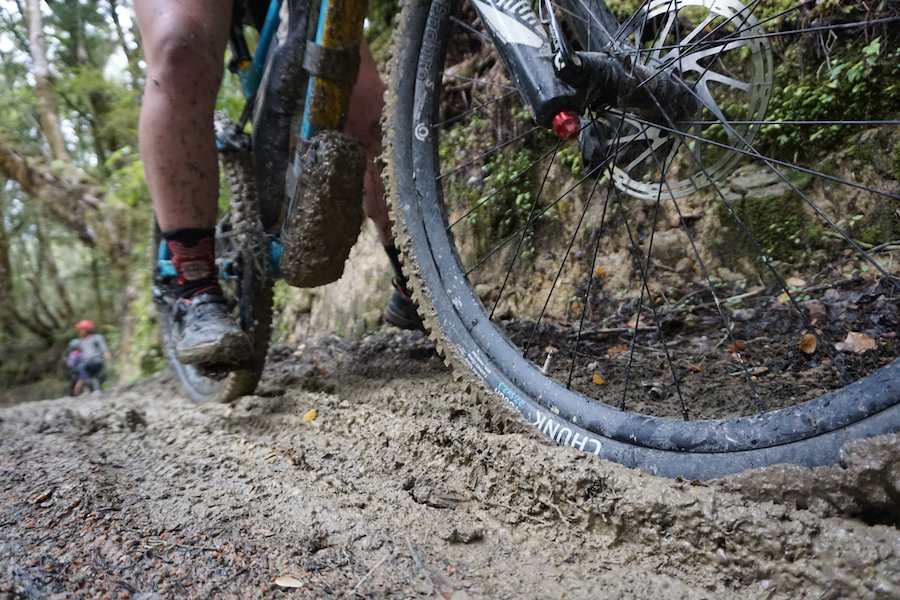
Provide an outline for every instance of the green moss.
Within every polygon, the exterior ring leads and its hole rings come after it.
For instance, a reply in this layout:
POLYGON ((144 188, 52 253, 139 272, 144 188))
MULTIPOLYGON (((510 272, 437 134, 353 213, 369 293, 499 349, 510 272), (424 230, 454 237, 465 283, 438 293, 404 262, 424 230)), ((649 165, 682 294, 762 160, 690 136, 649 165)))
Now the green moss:
POLYGON ((572 143, 564 147, 560 151, 557 157, 558 162, 568 170, 572 177, 580 177, 583 171, 583 157, 578 144, 572 143))
POLYGON ((390 48, 392 35, 395 29, 394 24, 394 19, 400 12, 399 2, 395 0, 377 0, 369 3, 364 35, 376 60, 380 64, 385 64, 390 48))
POLYGON ((900 144, 896 144, 893 148, 892 153, 892 159, 893 175, 896 180, 900 182, 900 144))
MULTIPOLYGON (((808 121, 854 119, 880 119, 897 114, 900 103, 900 50, 877 37, 869 41, 862 40, 849 44, 841 51, 831 56, 828 65, 831 67, 798 72, 798 65, 803 64, 802 55, 804 50, 800 45, 790 48, 776 72, 775 85, 766 116, 768 121, 791 120, 808 121)), ((855 131, 853 127, 835 125, 810 129, 796 126, 775 124, 761 127, 760 139, 768 148, 776 150, 781 156, 808 155, 812 148, 818 155, 839 146, 855 131)))
MULTIPOLYGON (((820 234, 819 226, 809 215, 801 198, 791 193, 778 197, 743 198, 731 204, 734 212, 769 257, 777 261, 792 263, 800 262, 809 256, 819 246, 820 234)), ((758 248, 728 209, 719 201, 716 211, 724 230, 714 248, 728 263, 735 264, 742 258, 749 258, 755 262, 762 261, 758 248)))
POLYGON ((853 237, 862 242, 873 246, 900 239, 900 215, 897 214, 896 203, 889 199, 883 198, 877 202, 874 208, 864 215, 859 215, 860 218, 853 223, 850 232, 853 237))
POLYGON ((622 22, 636 12, 643 3, 641 0, 607 0, 606 4, 615 15, 620 22, 622 22))
POLYGON ((139 375, 143 377, 157 372, 165 367, 165 358, 160 343, 160 338, 156 308, 153 303, 149 292, 150 284, 149 268, 143 282, 142 291, 132 305, 130 312, 134 315, 136 320, 132 345, 132 354, 136 359, 139 375))

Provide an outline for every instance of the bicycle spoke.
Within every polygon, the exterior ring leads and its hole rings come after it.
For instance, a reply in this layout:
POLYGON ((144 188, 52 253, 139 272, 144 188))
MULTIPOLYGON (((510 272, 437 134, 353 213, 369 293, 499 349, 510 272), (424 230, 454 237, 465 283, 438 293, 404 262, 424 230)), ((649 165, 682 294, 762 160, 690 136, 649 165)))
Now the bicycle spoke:
MULTIPOLYGON (((534 335, 539 327, 550 301, 557 284, 561 276, 567 260, 579 232, 585 216, 589 209, 601 179, 598 177, 595 181, 592 187, 579 218, 562 259, 558 270, 548 292, 537 320, 532 327, 524 348, 524 352, 526 355, 534 335)), ((593 117, 590 122, 595 123, 593 117)))
MULTIPOLYGON (((517 182, 540 162, 552 154, 555 150, 551 149, 532 161, 520 171, 513 175, 511 179, 498 188, 494 190, 488 195, 482 198, 462 215, 449 224, 447 230, 451 229, 493 199, 501 192, 507 189, 517 182)), ((580 126, 579 133, 591 124, 589 121, 580 126)))
MULTIPOLYGON (((587 276, 587 283, 574 347, 571 354, 571 362, 566 386, 570 390, 578 355, 578 349, 580 344, 586 312, 590 299, 590 294, 594 277, 600 242, 603 236, 604 227, 610 198, 613 193, 612 177, 608 177, 607 193, 601 215, 600 224, 596 236, 592 257, 591 267, 587 276)), ((614 165, 620 149, 619 139, 625 119, 624 114, 619 120, 612 154, 606 162, 610 165, 614 165)))
MULTIPOLYGON (((536 221, 569 195, 573 191, 579 187, 585 181, 603 169, 613 159, 605 160, 593 168, 573 185, 571 186, 556 199, 541 210, 536 214, 532 222, 536 221)), ((495 246, 476 262, 476 264, 465 271, 465 275, 469 275, 475 270, 484 264, 491 257, 504 247, 528 226, 526 225, 518 229, 495 246)))
MULTIPOLYGON (((676 45, 674 49, 666 55, 664 64, 658 67, 656 72, 641 82, 636 89, 640 89, 659 75, 665 72, 672 65, 678 61, 680 65, 683 56, 688 56, 692 54, 692 50, 697 44, 688 47, 688 52, 679 51, 684 48, 683 43, 676 45), (672 53, 676 56, 671 57, 672 53)), ((741 26, 745 25, 755 7, 759 4, 760 0, 756 0, 751 4, 746 6, 705 34, 701 41, 706 40, 713 35, 719 30, 732 22, 746 10, 746 14, 743 19, 741 26)), ((713 20, 722 16, 711 12, 710 16, 714 16, 713 20)), ((715 44, 721 44, 723 40, 715 40, 715 44)), ((761 25, 757 23, 753 27, 761 25)))
POLYGON ((507 84, 503 84, 483 79, 468 77, 452 73, 444 73, 443 77, 449 78, 472 83, 478 83, 487 86, 498 86, 510 90, 508 93, 493 100, 488 102, 488 104, 504 99, 518 93, 518 89, 513 86, 507 84))
POLYGON ((518 91, 514 89, 506 94, 485 102, 478 104, 455 116, 436 123, 431 126, 434 129, 454 123, 471 114, 501 101, 517 95, 518 91))
MULTIPOLYGON (((648 298, 650 308, 654 318, 656 329, 663 347, 680 403, 684 419, 688 421, 688 414, 681 391, 679 380, 666 343, 665 335, 662 329, 661 321, 655 307, 648 281, 648 275, 652 250, 658 219, 662 193, 662 185, 658 186, 657 198, 654 208, 650 235, 645 262, 635 240, 625 211, 618 202, 632 251, 639 265, 642 283, 640 296, 635 316, 635 328, 631 338, 628 362, 626 366, 626 375, 620 408, 625 411, 626 399, 630 382, 631 367, 633 363, 635 347, 645 294, 648 298)), ((675 152, 673 151, 668 156, 661 171, 660 182, 665 181, 669 170, 674 162, 675 152)))
POLYGON ((558 140, 553 154, 542 179, 538 192, 533 201, 520 238, 515 251, 508 267, 497 298, 489 314, 489 318, 492 319, 495 311, 500 302, 512 271, 520 253, 525 239, 527 236, 527 227, 533 218, 535 210, 541 198, 547 179, 560 147, 564 141, 558 140))
MULTIPOLYGON (((833 31, 853 29, 878 25, 883 25, 900 21, 900 17, 886 17, 853 23, 845 23, 819 26, 790 30, 763 33, 744 36, 739 36, 744 40, 764 39, 790 36, 823 31, 833 31)), ((674 44, 654 49, 640 49, 639 53, 651 53, 657 50, 670 49, 677 49, 683 46, 674 44)), ((722 40, 713 40, 711 41, 699 41, 691 47, 720 44, 722 40)), ((747 31, 753 27, 733 32, 730 36, 738 35, 743 31, 747 31)), ((760 25, 768 21, 768 19, 753 26, 760 25)))
POLYGON ((614 40, 618 43, 621 39, 621 36, 626 33, 626 31, 637 14, 645 11, 650 3, 650 0, 644 0, 641 4, 620 26, 614 36, 614 40))
POLYGON ((540 126, 534 126, 524 132, 512 138, 494 146, 486 151, 478 155, 473 159, 455 167, 449 171, 442 173, 437 176, 437 180, 440 180, 480 161, 501 149, 512 144, 533 133, 542 129, 540 126))
MULTIPOLYGON (((729 123, 733 125, 740 124, 767 125, 780 125, 803 126, 821 125, 834 126, 840 125, 855 126, 900 126, 900 120, 743 120, 729 119, 729 123)), ((684 124, 709 125, 720 124, 719 120, 687 120, 677 122, 684 124)))
MULTIPOLYGON (((865 185, 850 181, 790 162, 781 160, 713 140, 688 133, 673 126, 666 126, 637 117, 629 113, 629 117, 639 122, 706 144, 718 147, 774 164, 823 179, 871 193, 896 200, 900 200, 900 194, 875 189, 865 185)), ((625 114, 614 110, 606 110, 611 114, 625 114)), ((669 118, 669 123, 673 123, 669 118)))
MULTIPOLYGON (((772 260, 768 253, 764 250, 760 242, 726 199, 719 187, 714 185, 713 187, 720 201, 756 249, 762 259, 763 264, 776 280, 797 313, 804 321, 805 325, 810 326, 808 317, 799 304, 795 296, 791 291, 781 274, 777 272, 772 265, 772 260)), ((685 144, 690 156, 706 179, 710 182, 714 181, 700 158, 690 146, 685 144)), ((648 89, 647 93, 660 112, 669 124, 674 126, 670 115, 665 111, 653 92, 648 89)), ((682 131, 681 135, 686 135, 682 131)), ((678 132, 672 129, 673 132, 678 132)))
POLYGON ((673 12, 672 5, 677 0, 669 0, 668 16, 664 25, 661 31, 650 48, 654 51, 650 53, 649 60, 656 60, 659 56, 659 49, 665 42, 670 30, 677 20, 678 6, 673 12))
POLYGON ((553 154, 554 150, 551 149, 530 163, 524 168, 518 172, 508 181, 485 196, 463 214, 448 225, 447 230, 451 229, 486 204, 491 200, 520 180, 526 174, 544 159, 553 154))
MULTIPOLYGON (((731 135, 738 138, 749 150, 750 155, 764 162, 767 168, 773 173, 795 193, 828 225, 836 232, 886 278, 893 279, 875 259, 870 255, 852 238, 813 202, 792 182, 780 171, 771 164, 774 160, 762 155, 747 141, 725 121, 720 124, 727 129, 731 135)), ((693 93, 689 87, 683 86, 693 93)), ((895 197, 900 201, 900 196, 895 197)))
MULTIPOLYGON (((678 202, 670 187, 667 179, 663 178, 663 182, 675 209, 679 220, 681 230, 685 233, 702 274, 705 280, 707 288, 712 296, 715 307, 723 326, 726 336, 734 347, 738 347, 732 331, 731 324, 723 309, 717 293, 716 292, 704 260, 696 245, 694 237, 687 226, 686 220, 678 202)), ((745 361, 741 352, 736 353, 740 366, 749 386, 758 410, 764 411, 766 407, 760 395, 749 368, 745 361)), ((662 170, 658 157, 654 156, 658 167, 662 170)), ((678 150, 673 149, 672 158, 678 150)))
POLYGON ((467 31, 476 35, 480 37, 484 42, 488 44, 492 44, 493 42, 489 35, 479 30, 455 16, 451 16, 450 19, 454 24, 459 26, 467 31))
MULTIPOLYGON (((586 5, 584 0, 578 0, 584 14, 587 14, 590 18, 590 20, 584 17, 583 14, 578 14, 558 4, 553 4, 557 7, 571 18, 574 18, 584 22, 588 22, 593 21, 598 26, 605 31, 608 36, 612 38, 614 32, 610 32, 605 26, 603 22, 598 19, 593 10, 587 5, 586 5)), ((588 48, 591 48, 590 39, 588 41, 588 48)))

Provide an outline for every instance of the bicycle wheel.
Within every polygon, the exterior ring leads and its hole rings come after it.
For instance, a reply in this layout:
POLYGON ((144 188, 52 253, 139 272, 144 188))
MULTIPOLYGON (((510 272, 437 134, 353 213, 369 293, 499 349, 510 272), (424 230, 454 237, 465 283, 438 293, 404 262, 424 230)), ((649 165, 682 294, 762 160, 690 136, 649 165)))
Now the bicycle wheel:
MULTIPOLYGON (((175 298, 165 293, 164 284, 154 287, 154 300, 158 310, 162 346, 172 369, 186 394, 196 402, 229 402, 254 391, 262 374, 270 341, 273 303, 273 281, 268 272, 269 255, 268 238, 263 230, 258 211, 251 159, 248 149, 243 148, 220 154, 229 189, 229 211, 218 224, 216 235, 216 261, 219 266, 220 282, 237 320, 254 341, 252 354, 241 368, 215 377, 209 376, 192 365, 186 365, 177 360, 174 353, 172 308, 175 298)), ((160 273, 158 252, 161 236, 158 226, 154 225, 152 262, 156 282, 165 283, 160 273)), ((217 127, 223 129, 232 125, 217 118, 217 127)))
MULTIPOLYGON (((505 399, 552 441, 660 475, 703 479, 782 462, 810 465, 833 463, 847 440, 900 430, 897 284, 900 230, 898 153, 897 12, 829 14, 805 1, 780 12, 758 10, 759 2, 650 0, 622 21, 609 52, 654 71, 671 71, 696 100, 696 109, 674 115, 659 97, 650 113, 618 105, 581 107, 580 144, 562 142, 532 121, 470 4, 436 0, 405 5, 395 39, 387 116, 388 179, 397 237, 410 271, 416 300, 434 339, 457 373, 505 399), (810 57, 822 51, 821 32, 829 31, 829 71, 808 67, 810 57), (866 86, 880 86, 878 99, 859 100, 866 86)), ((574 13, 569 5, 563 16, 591 23, 590 12, 574 13)))

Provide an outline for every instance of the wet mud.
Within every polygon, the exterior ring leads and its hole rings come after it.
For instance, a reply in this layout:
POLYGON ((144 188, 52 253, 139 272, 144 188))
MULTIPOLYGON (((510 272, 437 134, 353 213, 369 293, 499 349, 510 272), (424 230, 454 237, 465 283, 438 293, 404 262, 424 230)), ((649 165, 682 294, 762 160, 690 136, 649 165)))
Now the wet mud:
POLYGON ((385 330, 355 343, 332 337, 296 347, 275 347, 259 394, 233 404, 196 406, 179 396, 173 380, 163 377, 86 398, 33 402, 0 409, 0 598, 162 598, 337 597, 538 598, 900 598, 900 436, 886 436, 845 447, 840 465, 814 469, 775 467, 706 483, 660 479, 547 443, 525 426, 501 402, 473 396, 458 388, 422 336, 385 330))
POLYGON ((345 263, 358 236, 363 222, 362 198, 364 174, 366 170, 365 155, 360 144, 350 136, 328 130, 316 135, 291 167, 292 178, 296 178, 288 207, 282 236, 284 251, 280 266, 283 278, 295 287, 315 287, 336 281, 341 277, 345 263))

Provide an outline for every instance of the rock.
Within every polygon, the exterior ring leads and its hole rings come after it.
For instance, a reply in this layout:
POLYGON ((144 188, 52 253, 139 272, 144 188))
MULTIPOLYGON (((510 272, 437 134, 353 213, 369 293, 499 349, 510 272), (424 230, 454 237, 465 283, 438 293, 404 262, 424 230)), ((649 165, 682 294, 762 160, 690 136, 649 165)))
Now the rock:
POLYGON ((780 178, 773 172, 769 169, 757 170, 755 169, 751 170, 747 169, 742 172, 739 171, 730 181, 730 187, 735 190, 741 192, 747 192, 754 189, 765 188, 781 182, 780 178))
POLYGON ((678 261, 675 267, 676 272, 683 273, 689 272, 693 269, 694 265, 694 261, 689 257, 685 257, 678 261))
POLYGON ((755 318, 756 314, 756 310, 751 308, 733 310, 732 317, 733 320, 741 322, 745 322, 750 321, 755 318))
POLYGON ((465 528, 455 526, 440 533, 439 536, 444 540, 452 544, 469 544, 483 539, 484 536, 482 528, 465 528))
POLYGON ((494 286, 490 284, 481 283, 476 285, 474 289, 477 296, 483 301, 485 301, 490 298, 494 290, 494 286))
POLYGON ((675 264, 681 259, 685 257, 686 253, 690 251, 690 241, 682 229, 670 229, 672 230, 658 232, 654 235, 653 242, 652 253, 653 257, 667 264, 675 264))
POLYGON ((783 182, 779 182, 772 185, 764 187, 750 189, 745 192, 745 200, 772 200, 780 198, 792 192, 792 188, 787 184, 783 182))

